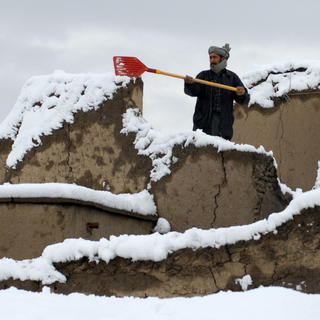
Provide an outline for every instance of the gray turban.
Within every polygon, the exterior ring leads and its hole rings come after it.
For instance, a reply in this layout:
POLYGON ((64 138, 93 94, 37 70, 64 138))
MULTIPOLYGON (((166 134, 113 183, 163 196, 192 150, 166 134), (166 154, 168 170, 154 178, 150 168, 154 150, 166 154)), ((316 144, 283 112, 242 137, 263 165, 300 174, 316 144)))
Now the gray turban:
POLYGON ((224 57, 227 59, 228 59, 230 55, 229 53, 231 49, 228 43, 227 42, 224 46, 220 47, 214 46, 210 46, 208 50, 208 52, 209 54, 214 53, 218 54, 219 56, 224 57))

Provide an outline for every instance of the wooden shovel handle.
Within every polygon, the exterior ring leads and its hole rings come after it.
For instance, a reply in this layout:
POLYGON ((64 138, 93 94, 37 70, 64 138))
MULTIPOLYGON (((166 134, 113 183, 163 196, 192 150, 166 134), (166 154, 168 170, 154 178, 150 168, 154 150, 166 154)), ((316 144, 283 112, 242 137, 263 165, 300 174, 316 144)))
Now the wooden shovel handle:
MULTIPOLYGON (((227 90, 236 91, 238 90, 236 89, 238 88, 213 82, 195 78, 193 78, 193 81, 199 83, 211 86, 222 88, 227 90)), ((156 68, 155 73, 169 76, 182 79, 185 79, 185 76, 180 75, 172 73, 166 72, 157 69, 156 68)))

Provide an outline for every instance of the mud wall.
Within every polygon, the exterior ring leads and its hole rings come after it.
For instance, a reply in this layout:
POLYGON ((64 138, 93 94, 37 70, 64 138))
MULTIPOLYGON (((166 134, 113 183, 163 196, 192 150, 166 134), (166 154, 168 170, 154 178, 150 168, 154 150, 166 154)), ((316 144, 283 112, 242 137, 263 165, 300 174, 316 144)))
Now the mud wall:
POLYGON ((57 204, 53 203, 49 204, 33 203, 0 203, 0 223, 3 227, 0 236, 0 257, 10 257, 19 260, 33 258, 41 255, 44 248, 49 245, 54 243, 61 242, 65 239, 70 238, 81 238, 91 240, 98 240, 111 235, 130 234, 150 234, 154 225, 154 218, 146 219, 142 217, 127 216, 88 206, 73 204, 57 204))
MULTIPOLYGON (((243 241, 233 245, 224 246, 218 249, 212 248, 205 248, 196 250, 184 249, 171 254, 168 258, 160 262, 146 261, 133 262, 128 259, 116 258, 107 264, 101 260, 98 264, 84 259, 67 263, 59 263, 54 266, 67 277, 67 283, 55 283, 50 285, 52 292, 63 293, 80 292, 88 294, 124 296, 137 296, 141 297, 154 296, 163 297, 204 295, 224 290, 240 291, 242 289, 236 280, 250 274, 253 283, 249 288, 256 288, 260 286, 282 286, 310 293, 320 293, 320 222, 319 207, 305 212, 279 228, 277 233, 270 233, 263 236, 258 240, 243 241)), ((42 286, 39 282, 27 281, 24 282, 11 279, 0 282, 0 288, 6 288, 12 285, 29 290, 40 291, 42 286)))
POLYGON ((247 224, 265 218, 271 213, 283 210, 287 203, 282 194, 278 185, 276 171, 271 157, 261 154, 235 151, 219 152, 213 147, 198 148, 191 146, 184 148, 177 146, 172 154, 180 160, 171 167, 172 173, 151 186, 157 204, 159 215, 167 219, 170 223, 173 229, 182 232, 191 227, 195 226, 200 228, 223 227, 235 225, 247 224))
POLYGON ((314 185, 317 174, 318 162, 320 159, 320 150, 319 145, 320 139, 318 134, 320 123, 320 91, 312 91, 310 92, 289 93, 285 100, 276 102, 276 107, 269 109, 262 108, 256 105, 249 108, 239 106, 235 113, 234 136, 233 140, 237 143, 247 143, 257 146, 262 145, 268 150, 272 150, 277 161, 279 178, 290 187, 294 189, 298 187, 307 190, 311 189, 314 185))
MULTIPOLYGON (((33 148, 18 165, 16 169, 6 169, 4 182, 17 183, 30 183, 57 182, 74 183, 98 190, 106 190, 116 193, 133 193, 138 192, 146 188, 149 172, 151 168, 151 162, 148 158, 138 156, 132 145, 134 137, 120 134, 122 127, 122 114, 130 107, 142 109, 142 97, 143 85, 140 78, 135 83, 131 83, 127 88, 120 88, 115 94, 112 100, 107 100, 99 109, 86 112, 79 112, 75 115, 74 124, 65 123, 62 129, 54 131, 52 135, 42 137, 42 144, 38 147, 33 148)), ((4 160, 0 167, 5 168, 4 160)), ((4 153, 9 152, 8 147, 4 153)), ((1 156, 0 160, 5 158, 1 156)))

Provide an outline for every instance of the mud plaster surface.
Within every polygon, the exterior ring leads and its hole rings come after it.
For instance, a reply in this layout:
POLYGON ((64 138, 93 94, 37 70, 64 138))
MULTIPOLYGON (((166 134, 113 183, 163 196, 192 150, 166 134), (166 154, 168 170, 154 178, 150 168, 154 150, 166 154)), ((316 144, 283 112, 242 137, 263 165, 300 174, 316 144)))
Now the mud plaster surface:
POLYGON ((236 109, 235 113, 234 136, 233 140, 238 143, 248 143, 257 146, 262 145, 268 150, 272 150, 277 161, 278 165, 278 174, 281 180, 293 189, 299 187, 305 190, 311 189, 315 182, 320 154, 319 142, 320 110, 320 91, 315 91, 311 92, 290 93, 285 101, 277 101, 276 107, 269 109, 265 109, 258 106, 253 106, 248 109, 240 106, 236 109))
POLYGON ((0 223, 3 227, 0 236, 0 258, 5 257, 10 257, 16 259, 24 259, 36 257, 41 255, 44 248, 49 245, 54 243, 61 242, 67 238, 81 238, 91 240, 95 240, 112 235, 129 234, 150 234, 156 222, 126 216, 86 206, 66 204, 41 204, 21 203, 17 204, 13 203, 0 203, 0 223), (88 229, 88 224, 96 227, 88 229))
POLYGON ((226 152, 219 152, 214 148, 210 147, 204 148, 196 148, 191 146, 184 149, 180 147, 174 148, 174 156, 180 160, 171 167, 172 173, 152 185, 152 189, 157 205, 159 215, 170 221, 173 230, 183 231, 193 226, 203 228, 230 226, 250 223, 263 218, 273 212, 281 211, 287 203, 278 187, 276 171, 273 165, 272 158, 262 155, 245 152, 230 151, 226 152))

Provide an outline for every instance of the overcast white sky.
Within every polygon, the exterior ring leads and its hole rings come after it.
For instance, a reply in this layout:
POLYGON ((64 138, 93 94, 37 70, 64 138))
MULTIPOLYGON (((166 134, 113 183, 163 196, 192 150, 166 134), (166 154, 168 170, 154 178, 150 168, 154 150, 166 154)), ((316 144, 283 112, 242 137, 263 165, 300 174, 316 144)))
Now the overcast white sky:
MULTIPOLYGON (((98 0, 83 1, 79 0, 57 0, 53 1, 39 0, 0 0, 0 121, 5 117, 13 106, 23 84, 30 76, 50 73, 57 69, 72 73, 95 72, 101 73, 113 72, 112 56, 117 55, 137 56, 148 66, 166 71, 194 76, 200 71, 208 68, 207 48, 211 45, 222 45, 227 41, 232 47, 228 68, 236 72, 240 76, 262 65, 290 60, 320 59, 320 1, 316 0, 293 1, 285 0, 252 1, 254 0, 229 1, 199 0, 195 1, 153 0, 120 1, 98 0)), ((156 126, 171 130, 189 130, 192 126, 192 117, 195 100, 183 94, 183 81, 159 75, 144 73, 143 78, 145 84, 144 103, 144 116, 156 126)))

